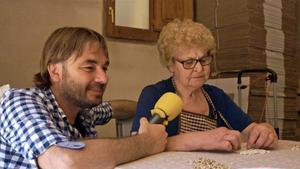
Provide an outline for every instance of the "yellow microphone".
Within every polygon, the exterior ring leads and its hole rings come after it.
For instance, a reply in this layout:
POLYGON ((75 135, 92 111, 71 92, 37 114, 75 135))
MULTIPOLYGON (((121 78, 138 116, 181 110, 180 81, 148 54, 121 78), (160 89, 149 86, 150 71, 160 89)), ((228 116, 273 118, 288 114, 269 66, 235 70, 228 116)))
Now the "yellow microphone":
POLYGON ((167 92, 159 98, 154 107, 151 111, 152 117, 150 121, 150 123, 155 124, 164 124, 165 126, 168 125, 168 121, 170 121, 176 118, 180 113, 182 111, 183 103, 180 97, 174 93, 170 92, 167 92))

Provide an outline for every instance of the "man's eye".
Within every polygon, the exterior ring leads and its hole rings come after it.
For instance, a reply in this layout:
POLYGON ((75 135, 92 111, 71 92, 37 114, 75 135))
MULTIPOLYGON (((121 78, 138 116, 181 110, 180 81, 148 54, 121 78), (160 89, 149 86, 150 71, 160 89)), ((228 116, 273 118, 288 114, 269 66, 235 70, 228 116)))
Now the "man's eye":
POLYGON ((103 67, 102 69, 106 72, 107 70, 108 72, 108 67, 103 67))
POLYGON ((92 71, 96 69, 93 67, 84 67, 84 69, 88 71, 92 71))

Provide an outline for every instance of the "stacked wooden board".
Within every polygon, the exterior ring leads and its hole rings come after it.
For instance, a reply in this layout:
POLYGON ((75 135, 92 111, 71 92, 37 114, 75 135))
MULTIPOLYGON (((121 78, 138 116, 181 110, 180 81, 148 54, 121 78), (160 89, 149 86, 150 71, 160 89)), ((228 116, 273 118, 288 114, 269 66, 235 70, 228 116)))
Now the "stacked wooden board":
MULTIPOLYGON (((293 139, 296 137, 297 119, 297 90, 298 86, 297 75, 297 67, 296 48, 296 0, 196 0, 196 15, 195 19, 209 28, 214 34, 217 44, 217 53, 213 68, 217 75, 223 72, 237 71, 246 69, 269 68, 275 71, 278 76, 278 82, 274 84, 276 88, 277 102, 276 102, 278 118, 276 118, 280 133, 281 138, 293 139)), ((248 114, 256 121, 266 121, 274 124, 274 112, 273 85, 266 81, 268 74, 262 73, 247 74, 250 78, 250 86, 248 114)), ((236 74, 232 74, 229 76, 236 76, 236 74)))

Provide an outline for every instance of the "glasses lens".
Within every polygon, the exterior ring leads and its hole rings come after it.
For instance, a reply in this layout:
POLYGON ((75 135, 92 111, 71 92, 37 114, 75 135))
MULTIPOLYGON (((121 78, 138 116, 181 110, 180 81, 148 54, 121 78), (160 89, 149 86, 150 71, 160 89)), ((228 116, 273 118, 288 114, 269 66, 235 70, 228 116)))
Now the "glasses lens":
POLYGON ((194 67, 197 61, 198 60, 192 59, 188 59, 190 60, 183 61, 183 67, 187 69, 190 69, 194 67))
POLYGON ((210 64, 212 60, 212 56, 207 56, 203 57, 199 60, 201 65, 204 66, 210 64))
POLYGON ((209 65, 211 63, 212 59, 212 55, 208 56, 205 56, 199 59, 191 59, 179 62, 182 63, 184 68, 187 69, 193 69, 197 63, 197 62, 201 62, 199 63, 203 66, 209 65))

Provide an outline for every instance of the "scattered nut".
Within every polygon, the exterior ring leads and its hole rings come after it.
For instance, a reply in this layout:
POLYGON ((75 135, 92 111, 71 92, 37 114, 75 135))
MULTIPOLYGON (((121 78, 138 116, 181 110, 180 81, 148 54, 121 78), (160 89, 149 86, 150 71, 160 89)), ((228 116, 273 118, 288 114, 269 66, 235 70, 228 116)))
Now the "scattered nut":
POLYGON ((269 150, 259 149, 250 149, 241 151, 240 152, 239 154, 244 155, 250 155, 259 154, 263 154, 270 153, 270 151, 269 150))
POLYGON ((292 145, 291 150, 294 151, 299 151, 300 149, 300 145, 292 145))
POLYGON ((231 168, 214 160, 202 157, 201 157, 198 159, 193 161, 192 163, 193 169, 231 169, 231 168))

